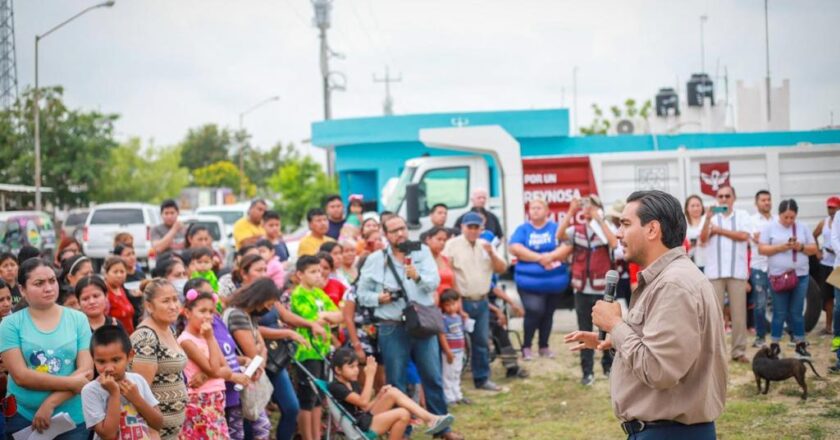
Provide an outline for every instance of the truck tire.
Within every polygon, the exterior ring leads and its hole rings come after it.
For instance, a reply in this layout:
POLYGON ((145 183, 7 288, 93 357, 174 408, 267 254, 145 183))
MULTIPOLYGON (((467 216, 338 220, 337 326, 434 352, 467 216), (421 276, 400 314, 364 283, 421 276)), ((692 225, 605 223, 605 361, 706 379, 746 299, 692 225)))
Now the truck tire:
POLYGON ((814 329, 818 321, 823 310, 823 300, 821 291, 819 285, 813 277, 809 277, 809 284, 806 296, 806 301, 804 315, 805 332, 807 333, 814 329))

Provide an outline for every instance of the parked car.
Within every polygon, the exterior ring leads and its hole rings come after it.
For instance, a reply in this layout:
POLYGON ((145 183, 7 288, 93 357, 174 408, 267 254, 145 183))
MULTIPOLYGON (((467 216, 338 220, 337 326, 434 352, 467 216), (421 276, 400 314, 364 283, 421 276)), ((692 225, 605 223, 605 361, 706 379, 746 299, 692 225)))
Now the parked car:
POLYGON ((179 221, 188 227, 192 225, 199 225, 207 228, 213 240, 212 246, 215 250, 219 251, 228 258, 232 258, 233 248, 227 239, 227 228, 221 217, 214 215, 183 214, 179 216, 179 221))
POLYGON ((226 248, 234 249, 235 245, 233 237, 233 226, 236 221, 247 215, 250 202, 227 205, 214 205, 202 207, 195 210, 195 214, 200 216, 209 215, 217 216, 221 218, 226 228, 225 238, 226 240, 226 248))
POLYGON ((84 225, 90 210, 86 208, 76 209, 70 210, 65 220, 62 222, 60 231, 62 239, 66 237, 71 237, 80 242, 82 241, 82 234, 84 225))
POLYGON ((0 212, 0 251, 17 254, 22 246, 29 245, 39 249, 45 258, 52 259, 56 246, 56 235, 52 219, 47 213, 40 211, 11 211, 7 212, 0 212))
POLYGON ((151 228, 162 222, 159 213, 159 207, 151 204, 135 203, 105 203, 92 208, 86 220, 82 236, 82 242, 85 254, 94 260, 103 260, 113 251, 114 237, 121 232, 128 232, 133 236, 134 246, 138 261, 145 267, 149 268, 149 258, 154 256, 151 240, 151 228))

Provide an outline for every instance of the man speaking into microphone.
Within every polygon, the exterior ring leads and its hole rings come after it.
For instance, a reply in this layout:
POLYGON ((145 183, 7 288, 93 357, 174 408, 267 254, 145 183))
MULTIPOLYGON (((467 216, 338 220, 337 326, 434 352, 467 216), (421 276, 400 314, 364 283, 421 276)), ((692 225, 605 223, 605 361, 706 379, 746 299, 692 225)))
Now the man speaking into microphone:
POLYGON ((639 284, 631 296, 629 312, 623 317, 619 304, 599 301, 592 311, 593 323, 609 334, 605 341, 598 341, 598 333, 577 331, 565 336, 566 342, 577 342, 572 351, 585 349, 616 350, 610 380, 613 411, 621 422, 621 427, 630 439, 713 439, 717 436, 714 422, 723 411, 726 391, 726 353, 723 318, 713 287, 687 256, 682 246, 686 232, 686 222, 677 199, 667 193, 655 190, 634 192, 627 200, 617 237, 625 249, 625 259, 644 268, 639 274, 639 284))

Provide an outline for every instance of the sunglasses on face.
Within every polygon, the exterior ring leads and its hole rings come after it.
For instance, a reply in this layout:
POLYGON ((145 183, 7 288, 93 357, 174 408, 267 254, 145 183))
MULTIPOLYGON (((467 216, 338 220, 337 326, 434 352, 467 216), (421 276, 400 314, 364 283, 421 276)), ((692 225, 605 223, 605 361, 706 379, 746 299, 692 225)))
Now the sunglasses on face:
POLYGON ((732 195, 730 194, 721 194, 716 197, 719 199, 727 199, 732 198, 732 195))

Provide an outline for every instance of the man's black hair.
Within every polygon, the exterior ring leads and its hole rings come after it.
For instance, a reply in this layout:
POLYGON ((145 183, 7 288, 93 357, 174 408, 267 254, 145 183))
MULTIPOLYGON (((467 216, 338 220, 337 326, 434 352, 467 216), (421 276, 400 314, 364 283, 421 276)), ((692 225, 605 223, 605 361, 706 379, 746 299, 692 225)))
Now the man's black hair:
POLYGON ((178 212, 179 212, 179 208, 177 202, 173 199, 166 199, 162 203, 161 202, 160 209, 161 214, 165 209, 169 208, 173 208, 178 212))
POLYGON ((764 195, 771 196, 771 193, 767 190, 763 189, 758 191, 757 192, 755 195, 755 201, 757 201, 758 200, 760 196, 764 195))
POLYGON ((441 207, 447 210, 448 210, 448 206, 446 204, 442 203, 435 203, 431 208, 429 212, 432 213, 438 208, 441 207))
POLYGON ((280 221, 280 216, 278 212, 273 210, 267 210, 263 215, 263 222, 267 222, 269 220, 276 220, 280 221))
POLYGON ((122 351, 127 355, 129 354, 132 348, 131 342, 129 336, 123 328, 115 325, 103 325, 94 331, 91 338, 90 347, 91 354, 94 354, 94 348, 98 346, 105 346, 116 342, 120 343, 122 351))
POLYGON ((320 208, 312 208, 306 213, 307 222, 312 222, 315 217, 322 216, 326 216, 326 214, 324 210, 320 208))
POLYGON ((320 266, 320 260, 318 257, 311 255, 306 255, 299 258, 296 263, 296 270, 299 272, 304 272, 307 268, 311 266, 316 265, 320 266))
POLYGON ((665 192, 657 190, 636 191, 627 198, 627 203, 640 202, 636 212, 643 226, 654 220, 659 221, 662 238, 662 242, 669 250, 683 245, 686 234, 687 224, 679 201, 673 196, 665 192))
POLYGON ((256 199, 252 201, 249 206, 249 210, 252 209, 259 204, 262 204, 266 206, 267 207, 268 206, 266 201, 263 199, 256 199))
POLYGON ((336 194, 331 194, 326 196, 325 196, 322 207, 323 205, 324 209, 330 203, 336 200, 342 201, 342 199, 340 195, 336 194))

